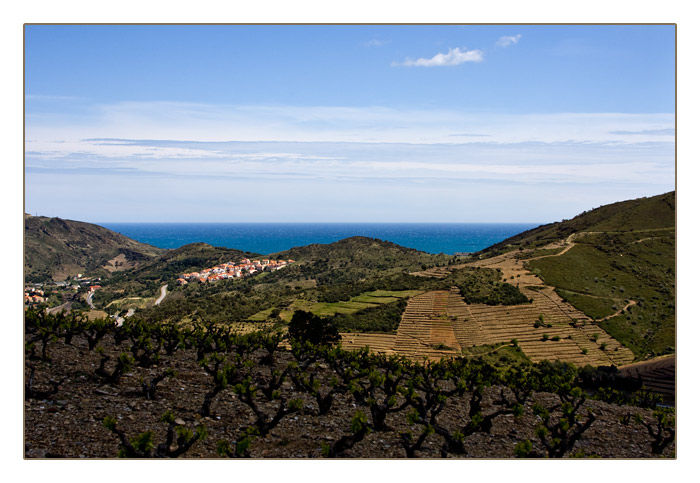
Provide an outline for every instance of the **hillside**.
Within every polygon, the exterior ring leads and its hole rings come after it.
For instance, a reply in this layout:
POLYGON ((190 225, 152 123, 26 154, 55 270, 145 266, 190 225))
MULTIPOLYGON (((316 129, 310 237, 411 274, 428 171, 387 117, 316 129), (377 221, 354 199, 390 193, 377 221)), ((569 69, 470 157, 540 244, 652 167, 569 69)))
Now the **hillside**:
POLYGON ((288 272, 290 276, 301 273, 322 285, 345 282, 356 282, 380 273, 384 275, 417 270, 424 266, 446 265, 456 258, 444 255, 434 255, 401 246, 391 242, 359 236, 355 236, 328 244, 312 244, 269 255, 274 258, 293 259, 299 263, 288 272))
POLYGON ((339 266, 344 266, 352 262, 354 266, 363 266, 382 269, 401 268, 433 262, 450 258, 443 255, 432 255, 415 249, 404 247, 388 241, 360 236, 354 236, 329 244, 312 244, 294 248, 271 255, 280 258, 290 258, 301 261, 313 261, 329 259, 339 266))
POLYGON ((602 206, 592 210, 584 212, 569 220, 543 225, 516 235, 474 254, 483 257, 492 256, 518 248, 532 248, 541 247, 549 243, 562 240, 575 233, 586 232, 623 232, 645 230, 655 230, 675 228, 676 208, 675 192, 670 192, 660 195, 624 201, 602 206))
POLYGON ((25 277, 26 281, 62 280, 80 274, 98 276, 105 276, 111 273, 135 268, 163 253, 163 249, 138 242, 100 226, 83 222, 29 215, 25 214, 24 221, 24 255, 25 277))
POLYGON ((613 337, 635 353, 637 360, 675 352, 675 299, 676 295, 675 274, 676 255, 675 236, 675 191, 660 195, 615 203, 581 214, 572 219, 539 227, 520 234, 474 255, 483 260, 498 255, 509 254, 542 279, 546 284, 555 288, 558 295, 588 316, 613 337))
POLYGON ((216 247, 203 243, 191 243, 178 248, 165 251, 159 256, 142 265, 129 274, 130 278, 147 279, 145 280, 159 279, 164 281, 176 279, 180 274, 192 271, 198 271, 211 266, 230 261, 238 261, 244 258, 253 258, 261 256, 255 253, 221 247, 216 247))

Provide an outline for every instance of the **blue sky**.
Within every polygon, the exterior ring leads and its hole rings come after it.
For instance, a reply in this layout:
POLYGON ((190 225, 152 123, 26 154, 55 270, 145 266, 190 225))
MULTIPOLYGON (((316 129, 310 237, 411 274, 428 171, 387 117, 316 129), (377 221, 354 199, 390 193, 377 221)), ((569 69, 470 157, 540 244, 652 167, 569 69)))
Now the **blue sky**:
POLYGON ((123 221, 209 221, 554 222, 608 202, 668 192, 675 187, 675 30, 673 26, 535 26, 529 25, 395 26, 30 26, 25 27, 25 209, 28 213, 94 222, 123 221))

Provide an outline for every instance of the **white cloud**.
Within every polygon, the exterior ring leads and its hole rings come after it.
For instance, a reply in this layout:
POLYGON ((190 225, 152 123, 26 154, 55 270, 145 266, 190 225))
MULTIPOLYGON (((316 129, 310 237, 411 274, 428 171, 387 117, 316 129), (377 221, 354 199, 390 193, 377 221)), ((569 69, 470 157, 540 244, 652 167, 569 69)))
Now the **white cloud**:
POLYGON ((411 67, 415 66, 422 67, 445 66, 452 66, 461 64, 467 62, 479 62, 483 61, 483 52, 477 49, 473 50, 462 50, 459 48, 455 48, 449 50, 446 54, 440 53, 437 54, 430 59, 420 58, 416 60, 408 59, 401 63, 394 62, 392 66, 407 66, 411 67))
POLYGON ((514 36, 502 36, 496 43, 497 46, 502 47, 507 47, 511 45, 516 44, 518 43, 522 36, 521 34, 518 34, 514 36))

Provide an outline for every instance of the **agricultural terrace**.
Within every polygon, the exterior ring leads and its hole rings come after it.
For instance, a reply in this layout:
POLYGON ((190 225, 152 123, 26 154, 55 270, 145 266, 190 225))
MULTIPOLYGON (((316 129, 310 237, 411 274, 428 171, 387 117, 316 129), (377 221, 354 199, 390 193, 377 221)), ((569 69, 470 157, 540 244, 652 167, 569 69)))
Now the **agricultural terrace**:
MULTIPOLYGON (((634 353, 622 345, 592 319, 566 301, 525 266, 521 252, 511 252, 488 259, 471 262, 468 266, 492 268, 499 271, 503 281, 518 288, 532 302, 515 305, 488 305, 480 303, 466 304, 458 289, 427 292, 410 299, 394 339, 369 335, 343 334, 343 346, 365 344, 374 352, 401 354, 413 359, 427 358, 431 360, 471 353, 474 348, 487 345, 516 344, 528 358, 536 362, 544 359, 565 361, 578 365, 624 365, 634 361, 634 353)), ((546 247, 547 252, 537 254, 540 258, 558 256, 572 250, 573 244, 570 239, 546 247)), ((422 272, 415 275, 445 278, 451 271, 464 267, 456 265, 422 272)))

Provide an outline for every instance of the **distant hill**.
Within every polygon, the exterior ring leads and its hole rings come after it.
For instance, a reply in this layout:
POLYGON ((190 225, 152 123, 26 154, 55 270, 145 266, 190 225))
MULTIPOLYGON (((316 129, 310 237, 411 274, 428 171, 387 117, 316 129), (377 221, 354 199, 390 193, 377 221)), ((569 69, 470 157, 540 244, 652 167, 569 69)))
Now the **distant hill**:
POLYGON ((444 256, 436 256, 415 249, 404 247, 388 241, 360 236, 354 236, 328 244, 312 244, 300 247, 295 247, 288 250, 271 255, 273 257, 291 259, 302 261, 311 261, 322 260, 353 261, 354 265, 376 267, 377 264, 382 264, 397 263, 402 266, 418 264, 444 258, 444 256))
POLYGON ((516 235, 481 251, 476 255, 491 256, 520 247, 527 248, 533 248, 542 246, 558 240, 563 240, 574 233, 585 232, 625 232, 641 230, 651 230, 675 227, 675 213, 676 203, 675 190, 664 194, 624 201, 602 206, 592 210, 584 212, 569 220, 543 225, 516 235))
POLYGON ((127 237, 97 225, 83 222, 29 215, 25 214, 24 221, 24 255, 25 277, 26 281, 41 281, 51 279, 58 281, 80 274, 104 276, 114 272, 135 268, 165 252, 165 250, 135 241, 127 237))
POLYGON ((197 271, 230 261, 236 262, 246 258, 257 258, 261 255, 250 252, 220 247, 215 247, 208 244, 199 242, 185 245, 176 249, 164 250, 162 254, 146 262, 129 274, 129 278, 144 279, 159 279, 166 280, 174 278, 183 273, 197 271))
POLYGON ((355 282, 381 273, 386 274, 413 271, 429 266, 446 265, 454 258, 443 254, 435 255, 398 245, 394 243, 378 239, 356 236, 328 244, 312 244, 269 255, 276 258, 291 259, 297 262, 281 276, 297 277, 301 272, 321 284, 351 282, 355 282))

